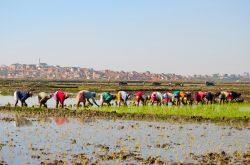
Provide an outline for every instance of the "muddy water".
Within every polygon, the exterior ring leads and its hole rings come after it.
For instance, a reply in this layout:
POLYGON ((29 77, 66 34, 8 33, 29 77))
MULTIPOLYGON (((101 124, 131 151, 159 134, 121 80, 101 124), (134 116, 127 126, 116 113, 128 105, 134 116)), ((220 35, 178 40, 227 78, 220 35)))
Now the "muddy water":
MULTIPOLYGON (((249 128, 237 129, 230 127, 204 123, 202 124, 175 124, 163 122, 158 122, 111 120, 97 120, 87 119, 89 120, 59 118, 33 119, 21 118, 12 114, 0 113, 0 160, 4 161, 8 164, 37 164, 44 162, 50 162, 54 160, 60 160, 67 161, 70 165, 73 161, 77 161, 74 155, 79 154, 83 154, 90 158, 92 162, 99 159, 98 155, 109 154, 123 150, 140 154, 141 158, 146 159, 150 156, 156 157, 159 156, 166 162, 195 162, 191 157, 192 154, 198 155, 210 152, 219 152, 224 151, 232 155, 236 151, 247 151, 250 147, 250 132, 249 128), (15 119, 7 121, 2 119, 7 117, 15 119)), ((119 161, 123 162, 122 160, 110 160, 105 163, 115 164, 119 161)), ((124 162, 138 162, 133 157, 128 160, 124 160, 124 162)))

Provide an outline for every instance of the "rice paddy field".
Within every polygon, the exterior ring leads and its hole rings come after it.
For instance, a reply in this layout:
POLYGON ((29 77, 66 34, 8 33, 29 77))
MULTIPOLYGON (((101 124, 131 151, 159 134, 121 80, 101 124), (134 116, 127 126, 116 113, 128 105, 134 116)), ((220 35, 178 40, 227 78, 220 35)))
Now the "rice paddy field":
MULTIPOLYGON (((10 82, 11 89, 7 87, 9 82, 4 82, 1 86, 2 96, 0 96, 0 164, 16 165, 23 164, 52 164, 50 165, 67 164, 250 164, 250 103, 248 102, 249 90, 249 86, 245 84, 238 84, 234 85, 230 84, 221 85, 209 88, 201 85, 194 86, 190 85, 179 88, 185 90, 190 89, 193 91, 201 89, 214 91, 224 89, 234 90, 243 93, 244 103, 183 106, 142 106, 136 107, 131 104, 127 107, 106 106, 104 107, 91 107, 75 109, 75 98, 66 99, 66 109, 54 109, 55 105, 54 100, 49 100, 48 104, 48 108, 39 108, 37 104, 37 98, 34 97, 27 100, 29 107, 13 107, 14 101, 11 93, 16 89, 23 89, 28 88, 33 89, 35 93, 42 90, 49 92, 63 86, 63 83, 49 82, 55 86, 49 88, 49 83, 40 84, 36 82, 23 83, 22 87, 16 82, 10 82)), ((130 86, 124 87, 116 86, 117 89, 131 88, 131 92, 144 88, 149 92, 153 90, 166 90, 174 87, 161 86, 157 87, 153 86, 138 86, 134 87, 130 86)), ((93 90, 94 85, 74 84, 69 83, 64 85, 77 88, 61 88, 72 93, 72 96, 79 89, 93 90)), ((107 85, 108 89, 116 85, 107 85)), ((99 89, 105 90, 104 86, 99 84, 102 88, 99 89)))
POLYGON ((38 93, 42 91, 45 92, 54 92, 59 89, 63 90, 70 93, 76 93, 81 90, 86 90, 98 92, 105 92, 109 91, 110 92, 115 93, 120 90, 130 91, 131 92, 140 91, 144 91, 149 93, 153 91, 169 91, 177 89, 185 91, 190 91, 192 92, 201 90, 206 91, 210 91, 215 92, 224 90, 228 90, 240 92, 242 96, 246 101, 250 101, 250 82, 240 83, 219 83, 221 82, 216 83, 216 86, 207 86, 202 82, 171 82, 174 83, 184 83, 184 86, 170 86, 168 82, 162 81, 160 86, 152 85, 152 82, 148 81, 143 82, 137 81, 128 81, 128 85, 122 85, 124 86, 119 85, 119 82, 111 81, 112 82, 102 81, 57 81, 53 80, 49 81, 43 80, 6 80, 0 79, 0 95, 13 95, 15 90, 29 90, 34 93, 38 93))

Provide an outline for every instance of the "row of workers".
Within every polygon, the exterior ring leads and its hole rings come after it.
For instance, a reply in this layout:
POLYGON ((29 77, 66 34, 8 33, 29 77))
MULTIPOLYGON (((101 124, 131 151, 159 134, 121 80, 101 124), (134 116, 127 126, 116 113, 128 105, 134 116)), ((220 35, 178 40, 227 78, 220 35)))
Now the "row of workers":
MULTIPOLYGON (((52 94, 50 94, 43 92, 39 93, 38 96, 38 100, 40 107, 42 106, 47 107, 47 101, 53 97, 56 102, 56 107, 57 109, 59 105, 59 103, 63 109, 64 107, 64 103, 67 98, 69 98, 69 94, 61 90, 59 90, 52 94)), ((108 92, 103 92, 100 96, 101 107, 105 103, 109 105, 111 105, 111 101, 116 99, 116 97, 119 105, 123 104, 127 106, 127 102, 130 96, 130 94, 124 91, 120 91, 117 96, 112 94, 108 92)), ((82 102, 84 107, 85 107, 87 102, 91 105, 95 104, 95 105, 99 107, 99 106, 96 102, 95 97, 96 99, 96 92, 86 91, 88 90, 83 90, 79 92, 78 93, 76 97, 77 107, 78 109, 80 105, 82 102)), ((21 102, 21 106, 27 106, 26 100, 31 97, 33 96, 32 92, 28 91, 29 92, 23 91, 15 91, 14 94, 15 105, 16 107, 19 101, 21 102)))
MULTIPOLYGON (((203 102, 205 99, 208 104, 208 102, 213 103, 216 97, 220 98, 220 102, 228 100, 232 100, 240 97, 241 94, 236 92, 232 92, 223 91, 215 93, 211 92, 205 92, 201 91, 195 92, 194 97, 193 97, 191 92, 185 92, 177 90, 172 92, 166 92, 163 94, 160 92, 154 92, 150 94, 152 95, 147 95, 143 92, 135 92, 135 99, 137 107, 141 103, 145 106, 150 99, 152 105, 156 103, 158 105, 164 103, 168 103, 170 102, 180 106, 181 103, 186 104, 192 104, 193 101, 196 101, 196 103, 203 102)), ((117 100, 116 103, 119 106, 123 105, 127 106, 127 101, 131 98, 132 94, 124 91, 119 91, 116 96, 108 92, 104 92, 100 94, 100 103, 102 107, 104 103, 111 105, 111 100, 117 100)), ((54 93, 50 94, 44 92, 38 93, 38 99, 40 106, 47 107, 47 101, 53 97, 56 102, 56 107, 57 109, 60 103, 62 108, 64 107, 64 102, 70 95, 66 93, 61 90, 59 90, 54 93)), ((76 100, 76 104, 78 109, 82 102, 85 108, 87 101, 91 105, 95 104, 96 106, 100 106, 96 102, 95 97, 96 99, 96 92, 86 91, 88 90, 83 90, 77 93, 76 100), (89 101, 92 100, 92 102, 89 101)), ((16 102, 15 105, 16 107, 20 100, 22 106, 27 106, 26 99, 32 96, 32 92, 16 91, 14 94, 14 98, 16 102)))

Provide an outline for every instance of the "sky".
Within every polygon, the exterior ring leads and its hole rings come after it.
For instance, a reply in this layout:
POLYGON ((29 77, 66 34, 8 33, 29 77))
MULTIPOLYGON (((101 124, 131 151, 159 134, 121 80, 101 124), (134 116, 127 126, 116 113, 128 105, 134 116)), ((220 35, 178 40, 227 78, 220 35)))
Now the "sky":
POLYGON ((244 0, 104 0, 15 0, 0 0, 0 64, 8 65, 14 63, 20 63, 31 64, 38 63, 39 58, 44 62, 53 65, 86 67, 93 68, 97 70, 110 69, 118 71, 136 71, 141 72, 148 71, 158 73, 173 73, 186 75, 197 74, 228 73, 237 73, 250 72, 250 0, 244 0))

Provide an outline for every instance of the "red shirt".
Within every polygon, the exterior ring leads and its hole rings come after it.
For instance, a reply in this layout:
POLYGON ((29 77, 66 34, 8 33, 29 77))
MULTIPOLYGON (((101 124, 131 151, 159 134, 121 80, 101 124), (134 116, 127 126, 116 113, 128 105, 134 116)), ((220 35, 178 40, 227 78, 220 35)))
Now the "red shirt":
POLYGON ((63 91, 58 91, 57 94, 57 98, 59 99, 60 103, 63 103, 65 100, 66 95, 65 94, 63 91))
POLYGON ((198 97, 199 95, 201 99, 203 99, 205 95, 205 93, 201 91, 198 92, 198 97))
POLYGON ((145 94, 142 92, 136 92, 136 94, 135 95, 139 97, 141 97, 145 94))

